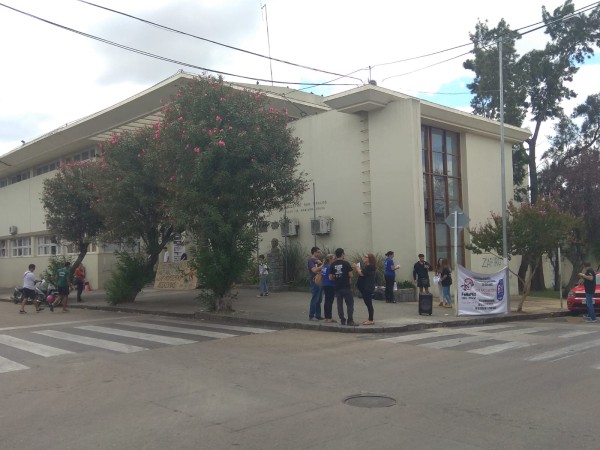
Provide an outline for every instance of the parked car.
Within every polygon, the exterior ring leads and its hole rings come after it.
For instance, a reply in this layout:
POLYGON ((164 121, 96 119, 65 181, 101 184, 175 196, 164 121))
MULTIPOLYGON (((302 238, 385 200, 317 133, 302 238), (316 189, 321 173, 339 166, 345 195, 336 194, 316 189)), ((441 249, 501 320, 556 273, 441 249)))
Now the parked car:
MULTIPOLYGON (((568 294, 567 301, 567 306, 569 311, 578 312, 587 312, 587 309, 585 297, 585 289, 583 284, 578 284, 571 289, 568 294)), ((596 287, 595 292, 593 297, 594 301, 594 307, 596 312, 600 314, 600 272, 596 272, 596 287)))

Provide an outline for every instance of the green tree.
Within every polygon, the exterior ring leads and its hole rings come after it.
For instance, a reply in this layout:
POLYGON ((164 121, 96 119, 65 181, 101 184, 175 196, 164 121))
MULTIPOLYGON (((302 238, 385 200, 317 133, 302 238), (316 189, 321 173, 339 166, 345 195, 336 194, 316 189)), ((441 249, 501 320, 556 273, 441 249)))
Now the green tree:
MULTIPOLYGON (((557 248, 562 243, 570 243, 581 222, 572 215, 560 211, 555 201, 542 196, 535 205, 524 203, 517 205, 511 201, 508 207, 508 253, 513 256, 521 255, 529 261, 526 277, 523 281, 524 289, 517 310, 522 311, 524 302, 531 288, 531 280, 540 266, 541 257, 557 248)), ((487 222, 469 230, 471 235, 471 244, 466 247, 477 254, 488 253, 498 255, 502 254, 502 215, 494 214, 487 222)))
POLYGON ((73 271, 82 262, 88 250, 90 243, 94 242, 102 231, 104 226, 103 218, 98 208, 99 198, 97 187, 97 177, 98 171, 97 164, 93 161, 85 161, 76 163, 64 164, 60 167, 55 176, 44 181, 43 190, 41 200, 46 213, 46 225, 59 239, 74 244, 78 252, 78 256, 72 266, 73 271))
MULTIPOLYGON (((561 209, 581 218, 583 224, 580 236, 576 243, 567 249, 565 255, 575 268, 580 267, 584 260, 593 258, 600 259, 600 230, 597 225, 600 221, 600 185, 598 175, 600 171, 600 93, 588 97, 584 103, 576 107, 570 118, 564 115, 555 127, 556 133, 547 152, 550 159, 543 168, 540 174, 540 190, 546 195, 554 195, 561 209)), ((577 280, 576 269, 572 274, 567 286, 572 286, 577 280)))
POLYGON ((232 310, 231 285, 243 274, 251 260, 256 238, 254 226, 264 215, 297 201, 308 186, 304 174, 297 171, 301 145, 288 126, 289 120, 286 113, 268 107, 264 95, 227 86, 220 78, 201 76, 184 85, 163 110, 164 120, 155 131, 155 139, 160 143, 158 157, 164 171, 166 187, 173 195, 170 211, 194 238, 196 250, 191 261, 196 268, 200 282, 215 294, 215 309, 232 310))
MULTIPOLYGON (((529 191, 531 204, 537 201, 539 192, 537 163, 537 144, 541 127, 545 121, 560 118, 563 114, 562 101, 573 97, 577 94, 566 85, 572 81, 581 63, 593 54, 593 45, 599 43, 598 30, 600 26, 600 4, 587 14, 583 12, 576 14, 572 0, 568 0, 551 13, 542 7, 542 18, 550 39, 543 50, 535 49, 518 58, 514 49, 514 41, 517 37, 503 20, 493 29, 488 29, 487 25, 478 23, 471 39, 474 43, 475 59, 466 61, 464 67, 475 72, 475 81, 469 87, 475 96, 472 103, 474 113, 497 119, 499 101, 498 78, 498 46, 491 44, 501 38, 509 56, 503 58, 503 73, 507 81, 504 85, 504 98, 507 123, 520 126, 525 115, 530 116, 533 123, 532 136, 526 140, 527 162, 529 173, 529 191)), ((535 284, 538 289, 544 286, 543 271, 539 271, 535 284)), ((524 258, 519 273, 522 280, 529 262, 524 258)), ((513 167, 522 162, 517 154, 513 161, 513 167)), ((515 185, 520 186, 518 179, 514 178, 515 185)), ((512 172, 514 176, 519 174, 518 169, 512 172)))
POLYGON ((98 207, 104 218, 105 228, 103 239, 109 242, 134 243, 140 238, 142 242, 142 251, 145 257, 139 260, 131 257, 121 257, 123 265, 142 264, 141 270, 145 276, 127 280, 135 287, 129 291, 134 294, 122 298, 133 301, 148 279, 152 279, 155 265, 163 248, 173 240, 175 232, 179 231, 167 207, 172 196, 164 182, 164 171, 156 155, 156 142, 154 138, 154 128, 144 128, 134 132, 125 132, 114 136, 102 145, 101 160, 98 165, 101 180, 98 184, 101 195, 98 207))

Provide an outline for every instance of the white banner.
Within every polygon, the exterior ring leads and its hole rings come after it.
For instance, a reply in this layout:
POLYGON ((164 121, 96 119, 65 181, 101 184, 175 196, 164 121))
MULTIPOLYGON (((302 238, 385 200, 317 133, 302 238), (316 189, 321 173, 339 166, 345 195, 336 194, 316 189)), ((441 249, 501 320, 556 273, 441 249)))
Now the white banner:
POLYGON ((491 274, 483 274, 472 272, 463 267, 458 264, 458 277, 457 284, 458 292, 457 299, 458 315, 477 315, 500 314, 509 312, 507 306, 508 286, 506 278, 506 268, 491 274))

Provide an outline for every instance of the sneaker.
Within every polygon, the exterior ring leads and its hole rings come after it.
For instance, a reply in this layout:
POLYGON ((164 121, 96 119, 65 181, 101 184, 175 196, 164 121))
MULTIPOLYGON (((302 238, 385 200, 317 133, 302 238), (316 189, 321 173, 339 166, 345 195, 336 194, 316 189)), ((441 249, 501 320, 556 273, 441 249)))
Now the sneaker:
POLYGON ((348 326, 358 326, 358 324, 353 321, 349 321, 345 324, 348 326))
POLYGON ((268 296, 269 295, 268 292, 264 294, 264 296, 268 296))
POLYGON ((259 294, 258 296, 257 294, 257 298, 263 297, 263 294, 259 294))
POLYGON ((342 325, 346 325, 346 319, 340 319, 340 324, 342 325))
POLYGON ((594 323, 598 321, 595 319, 587 318, 586 321, 588 323, 594 323))

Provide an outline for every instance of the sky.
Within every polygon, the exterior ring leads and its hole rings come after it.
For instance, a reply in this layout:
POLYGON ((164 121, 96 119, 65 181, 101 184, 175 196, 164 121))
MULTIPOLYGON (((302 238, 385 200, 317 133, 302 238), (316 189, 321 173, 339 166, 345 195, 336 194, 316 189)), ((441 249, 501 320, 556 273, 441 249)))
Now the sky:
MULTIPOLYGON (((550 11, 563 4, 563 0, 509 0, 490 2, 478 0, 399 2, 372 0, 368 2, 351 2, 344 0, 91 0, 96 4, 213 41, 295 64, 285 64, 165 30, 76 0, 0 0, 0 40, 2 44, 0 78, 0 155, 59 127, 108 107, 144 90, 181 70, 200 74, 203 69, 187 67, 183 63, 222 73, 226 81, 238 81, 270 85, 269 80, 280 81, 291 88, 303 87, 293 83, 321 83, 335 80, 337 76, 296 66, 302 66, 338 74, 353 74, 335 82, 343 85, 308 88, 307 92, 329 95, 363 85, 372 79, 380 86, 469 112, 470 96, 466 88, 473 74, 462 67, 470 47, 466 46, 436 55, 402 62, 407 59, 467 44, 478 20, 487 21, 492 28, 502 17, 513 29, 540 22, 543 4, 550 11), (177 61, 169 62, 147 57, 83 36, 80 32, 177 61), (48 23, 12 10, 7 6, 41 18, 48 23)), ((600 58, 596 56, 581 67, 572 85, 579 97, 563 105, 568 113, 589 94, 600 93, 600 58)), ((548 37, 541 30, 524 36, 518 43, 518 51, 522 54, 534 48, 543 48, 548 37)), ((542 152, 551 127, 547 125, 539 142, 542 152)), ((593 0, 576 0, 576 9, 591 4, 593 0)))

